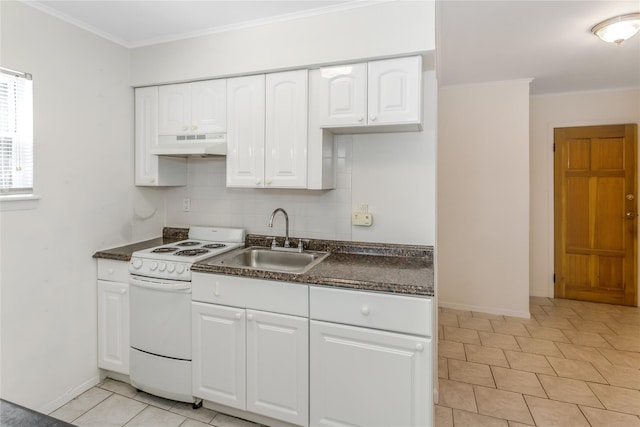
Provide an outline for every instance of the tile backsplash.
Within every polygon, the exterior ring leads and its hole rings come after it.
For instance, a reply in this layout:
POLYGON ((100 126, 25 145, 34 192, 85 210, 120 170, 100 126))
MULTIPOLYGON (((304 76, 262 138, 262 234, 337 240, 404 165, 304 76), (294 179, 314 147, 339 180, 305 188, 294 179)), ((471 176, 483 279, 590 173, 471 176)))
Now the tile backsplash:
POLYGON ((269 218, 274 209, 280 207, 286 210, 289 216, 290 236, 301 236, 311 238, 338 240, 352 240, 350 216, 352 208, 351 170, 352 166, 353 138, 349 135, 337 136, 337 173, 336 189, 330 190, 267 189, 226 188, 226 161, 224 157, 216 158, 189 158, 188 163, 188 186, 169 189, 167 195, 167 225, 174 226, 209 225, 243 227, 250 233, 282 236, 285 232, 285 223, 282 214, 277 214, 272 230, 268 226, 269 218), (191 205, 189 213, 183 211, 183 201, 187 196, 190 200, 191 205))

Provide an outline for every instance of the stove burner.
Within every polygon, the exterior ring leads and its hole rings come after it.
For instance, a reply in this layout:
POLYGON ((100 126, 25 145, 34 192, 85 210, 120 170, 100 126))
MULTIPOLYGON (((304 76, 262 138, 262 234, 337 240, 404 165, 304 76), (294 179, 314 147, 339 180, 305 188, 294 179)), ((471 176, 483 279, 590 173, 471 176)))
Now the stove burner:
POLYGON ((181 250, 175 253, 174 255, 179 256, 187 256, 191 257, 192 256, 196 256, 208 253, 209 251, 205 249, 189 249, 185 250, 181 250))
POLYGON ((227 245, 220 243, 210 243, 212 244, 207 244, 203 246, 203 248, 212 249, 217 249, 226 247, 227 245))
POLYGON ((178 243, 177 246, 195 246, 200 244, 200 242, 194 241, 183 241, 185 242, 178 243))
POLYGON ((157 248, 151 251, 153 253, 167 253, 174 252, 178 250, 178 248, 172 247, 160 247, 162 248, 157 248))

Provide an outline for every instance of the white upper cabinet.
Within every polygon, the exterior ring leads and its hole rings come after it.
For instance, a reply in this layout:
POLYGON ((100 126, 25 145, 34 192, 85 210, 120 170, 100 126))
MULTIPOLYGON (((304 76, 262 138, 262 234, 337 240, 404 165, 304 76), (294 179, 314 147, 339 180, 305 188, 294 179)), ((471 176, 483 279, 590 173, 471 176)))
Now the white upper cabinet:
POLYGON ((317 99, 312 101, 319 104, 319 123, 322 128, 345 128, 353 132, 361 131, 366 132, 388 130, 420 130, 422 114, 422 58, 418 56, 376 61, 365 63, 321 68, 318 81, 319 93, 317 99), (381 127, 371 129, 368 127, 381 127))
POLYGON ((182 186, 187 184, 187 176, 186 159, 173 157, 162 157, 151 154, 151 149, 158 147, 158 116, 159 88, 155 87, 135 88, 135 185, 140 186, 182 186))
POLYGON ((266 113, 265 168, 265 186, 280 188, 305 188, 307 180, 307 164, 308 74, 307 70, 298 70, 294 71, 266 75, 266 113))
POLYGON ((307 176, 307 70, 296 71, 228 79, 227 96, 228 125, 227 134, 227 186, 232 187, 276 188, 306 188, 307 176))
POLYGON ((194 133, 204 134, 209 133, 222 133, 226 131, 226 79, 218 79, 189 83, 159 86, 159 135, 182 135, 194 133))
POLYGON ((227 187, 263 187, 264 175, 265 110, 265 75, 259 75, 227 79, 227 86, 227 187))
POLYGON ((332 126, 366 124, 367 104, 367 63, 321 68, 318 89, 322 108, 319 109, 320 117, 320 124, 324 126, 332 126))

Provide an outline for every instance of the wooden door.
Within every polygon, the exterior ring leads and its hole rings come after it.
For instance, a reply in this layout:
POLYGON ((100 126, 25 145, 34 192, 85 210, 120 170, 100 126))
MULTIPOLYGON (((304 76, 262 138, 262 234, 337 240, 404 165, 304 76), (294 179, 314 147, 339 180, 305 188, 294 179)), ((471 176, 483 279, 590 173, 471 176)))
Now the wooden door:
POLYGON ((621 125, 555 128, 555 297, 634 306, 637 302, 637 124, 621 125))

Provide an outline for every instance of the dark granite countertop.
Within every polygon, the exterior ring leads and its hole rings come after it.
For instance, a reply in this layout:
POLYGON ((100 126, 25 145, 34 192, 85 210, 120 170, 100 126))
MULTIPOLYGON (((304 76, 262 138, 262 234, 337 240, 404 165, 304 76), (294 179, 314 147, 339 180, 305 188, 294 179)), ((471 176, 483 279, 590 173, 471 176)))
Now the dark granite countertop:
MULTIPOLYGON (((327 258, 303 274, 282 273, 250 269, 210 265, 211 258, 200 261, 192 266, 192 271, 199 272, 240 276, 360 290, 430 297, 434 295, 433 246, 372 243, 324 240, 305 240, 305 249, 331 252, 327 258)), ((164 227, 163 236, 142 242, 96 252, 92 257, 96 258, 129 261, 133 252, 151 247, 187 239, 189 229, 164 227)), ((245 246, 259 246, 268 247, 271 243, 271 237, 249 234, 245 241, 245 246)), ((299 239, 291 237, 292 245, 296 246, 299 239)), ((278 237, 279 246, 283 244, 283 239, 278 237)))
MULTIPOLYGON (((223 267, 210 264, 211 258, 195 263, 191 271, 231 275, 352 289, 356 290, 371 291, 430 297, 434 296, 433 248, 429 246, 386 244, 334 241, 310 240, 305 249, 332 252, 327 258, 303 274, 284 273, 233 267, 223 267)), ((246 246, 269 246, 270 239, 265 236, 247 235, 246 246)), ((297 245, 297 239, 291 238, 293 245, 297 245)))
POLYGON ((39 413, 30 409, 2 399, 0 402, 0 426, 5 427, 73 427, 74 425, 51 417, 47 415, 39 413))
POLYGON ((165 227, 163 230, 163 236, 136 243, 109 249, 101 250, 94 253, 93 258, 106 259, 129 262, 133 253, 133 252, 178 241, 188 239, 188 229, 180 228, 173 228, 165 227))

